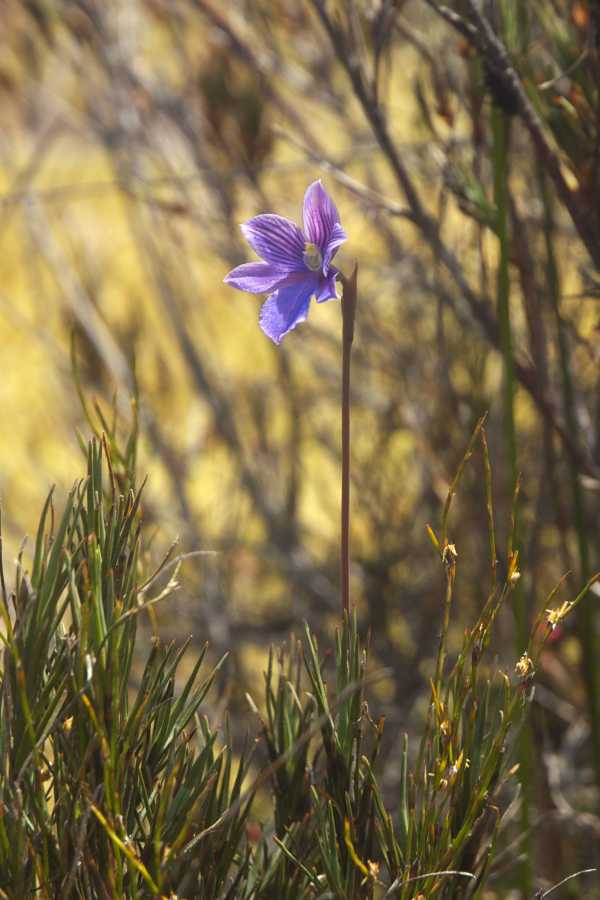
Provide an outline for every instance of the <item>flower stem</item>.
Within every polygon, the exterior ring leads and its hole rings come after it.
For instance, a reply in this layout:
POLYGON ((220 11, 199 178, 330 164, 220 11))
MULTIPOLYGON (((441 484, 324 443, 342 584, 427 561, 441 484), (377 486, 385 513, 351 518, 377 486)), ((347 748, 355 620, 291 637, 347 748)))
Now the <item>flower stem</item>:
POLYGON ((341 551, 340 555, 341 571, 341 595, 342 617, 349 613, 350 603, 349 571, 350 567, 349 534, 350 467, 350 368, 357 298, 357 274, 358 268, 356 264, 349 279, 340 275, 343 290, 341 303, 342 317, 342 472, 341 495, 341 551))
MULTIPOLYGON (((510 472, 511 491, 517 490, 518 478, 517 444, 514 406, 515 400, 515 370, 511 328, 509 262, 510 249, 508 231, 509 194, 508 189, 510 120, 500 108, 494 104, 492 110, 494 181, 494 196, 497 212, 496 226, 499 248, 497 283, 497 305, 504 370, 504 429, 510 472)), ((521 867, 521 884, 524 896, 531 896, 532 874, 530 824, 530 809, 533 797, 533 740, 530 722, 524 721, 519 738, 519 772, 522 789, 521 820, 525 844, 525 851, 521 867)), ((517 659, 527 647, 529 629, 525 596, 519 582, 513 592, 516 623, 516 647, 517 659)), ((513 533, 510 542, 510 552, 519 552, 519 527, 517 501, 515 493, 513 533)))

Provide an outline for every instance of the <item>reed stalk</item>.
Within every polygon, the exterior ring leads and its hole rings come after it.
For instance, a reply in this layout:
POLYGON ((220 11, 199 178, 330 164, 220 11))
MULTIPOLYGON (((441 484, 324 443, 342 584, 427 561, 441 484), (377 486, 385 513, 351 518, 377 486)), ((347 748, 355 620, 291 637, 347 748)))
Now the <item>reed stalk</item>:
MULTIPOLYGON (((510 127, 509 116, 494 102, 492 109, 494 196, 496 211, 496 229, 499 253, 497 273, 497 310, 500 328, 503 363, 503 427, 509 466, 510 494, 515 491, 519 478, 515 416, 515 368, 511 324, 509 267, 510 249, 508 230, 509 204, 509 161, 510 127)), ((530 724, 524 721, 519 740, 520 783, 522 787, 521 824, 525 838, 524 852, 521 867, 521 885, 525 896, 531 896, 533 873, 531 854, 531 842, 529 836, 533 765, 533 744, 530 724)), ((517 659, 525 650, 528 643, 529 630, 525 596, 518 581, 513 590, 513 603, 516 627, 516 647, 517 659)), ((515 502, 513 532, 510 543, 511 554, 519 553, 519 530, 518 507, 515 502)))

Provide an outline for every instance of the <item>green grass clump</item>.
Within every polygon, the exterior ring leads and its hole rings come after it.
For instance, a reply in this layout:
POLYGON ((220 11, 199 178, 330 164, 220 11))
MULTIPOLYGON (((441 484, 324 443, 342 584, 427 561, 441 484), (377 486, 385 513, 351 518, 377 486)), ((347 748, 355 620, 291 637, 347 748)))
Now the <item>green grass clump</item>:
POLYGON ((410 753, 407 736, 399 747, 385 747, 383 720, 372 717, 366 695, 369 682, 382 674, 370 669, 355 613, 345 617, 336 635, 334 653, 322 655, 308 626, 304 639, 272 652, 265 677, 265 701, 256 758, 265 760, 256 778, 250 779, 248 745, 235 757, 227 734, 223 742, 201 709, 218 669, 206 670, 204 647, 182 687, 176 675, 186 647, 153 642, 135 688, 132 673, 139 615, 170 594, 176 585, 176 567, 168 556, 151 575, 142 571, 142 489, 134 490, 133 449, 121 455, 108 449, 114 441, 94 438, 87 447, 87 476, 75 485, 58 519, 50 496, 42 513, 29 573, 20 553, 12 592, 1 575, 3 651, 0 691, 0 898, 114 898, 179 897, 224 900, 344 900, 431 897, 476 897, 493 874, 492 860, 504 809, 515 793, 510 749, 527 704, 536 655, 533 643, 510 676, 488 660, 494 622, 518 579, 517 554, 511 554, 504 583, 497 578, 490 477, 485 438, 483 443, 490 527, 491 588, 478 620, 465 634, 461 650, 449 664, 446 646, 458 557, 446 534, 450 502, 482 428, 480 423, 452 486, 439 537, 430 531, 447 582, 438 657, 431 684, 431 699, 420 746, 410 753), (256 790, 267 786, 272 796, 272 818, 247 828, 256 790), (379 763, 384 754, 399 769, 398 789, 393 798, 380 782, 379 763))
POLYGON ((57 522, 50 496, 41 517, 30 575, 20 556, 14 590, 9 593, 2 577, 4 648, 1 680, 0 783, 0 896, 14 898, 167 896, 173 891, 185 896, 218 897, 229 876, 247 812, 246 804, 216 832, 207 831, 238 798, 247 766, 247 754, 234 766, 230 748, 218 746, 217 733, 198 712, 217 671, 206 671, 203 651, 181 691, 174 691, 177 672, 185 648, 153 643, 136 691, 131 692, 131 673, 139 612, 174 587, 174 578, 154 597, 152 592, 168 561, 148 579, 140 572, 141 491, 118 490, 105 445, 94 440, 89 444, 87 477, 75 485, 57 522))

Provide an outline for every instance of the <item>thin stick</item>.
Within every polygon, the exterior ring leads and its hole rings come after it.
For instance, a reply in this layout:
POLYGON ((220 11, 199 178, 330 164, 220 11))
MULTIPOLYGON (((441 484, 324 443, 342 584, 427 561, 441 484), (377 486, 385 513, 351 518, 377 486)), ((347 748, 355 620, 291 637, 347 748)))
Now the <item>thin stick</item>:
POLYGON ((554 885, 549 889, 536 895, 536 899, 539 895, 540 900, 548 896, 560 887, 568 882, 585 874, 597 872, 598 868, 590 868, 588 869, 584 869, 570 875, 554 885))
POLYGON ((350 567, 349 533, 350 469, 350 368, 357 298, 357 265, 356 263, 350 279, 340 276, 343 288, 341 305, 342 313, 342 470, 341 497, 341 551, 340 555, 341 573, 341 594, 342 616, 349 613, 350 601, 349 571, 350 567))

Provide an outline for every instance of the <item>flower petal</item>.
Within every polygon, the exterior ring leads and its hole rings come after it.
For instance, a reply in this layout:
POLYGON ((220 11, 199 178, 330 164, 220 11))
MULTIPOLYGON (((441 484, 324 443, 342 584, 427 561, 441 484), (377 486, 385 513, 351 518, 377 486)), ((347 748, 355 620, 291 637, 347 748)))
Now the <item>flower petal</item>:
POLYGON ((340 224, 336 223, 331 231, 329 240, 323 252, 323 265, 322 270, 324 275, 328 275, 329 266, 331 261, 337 250, 347 239, 346 233, 340 224))
POLYGON ((317 276, 312 276, 304 279, 299 283, 280 288, 272 294, 262 306, 259 319, 260 326, 264 333, 278 345, 284 336, 307 318, 311 297, 314 293, 318 284, 317 276))
POLYGON ((283 217, 273 214, 263 214, 253 218, 240 226, 245 238, 258 255, 267 262, 292 271, 300 271, 306 268, 303 262, 303 255, 305 247, 305 237, 295 223, 283 217))
POLYGON ((303 208, 303 216, 304 230, 308 240, 318 246, 324 257, 327 246, 332 237, 335 225, 339 225, 340 218, 337 208, 323 187, 321 181, 317 180, 308 187, 305 194, 303 208))
POLYGON ((332 299, 338 299, 336 288, 336 282, 337 272, 335 271, 322 281, 316 294, 316 300, 320 303, 332 299))
POLYGON ((225 283, 239 290, 254 294, 270 292, 291 278, 301 278, 301 274, 290 275, 289 270, 269 263, 255 262, 241 265, 232 270, 224 279, 225 283))

